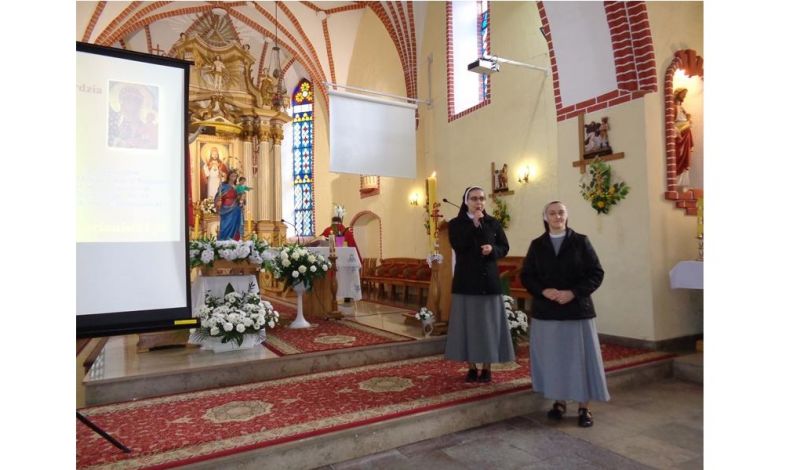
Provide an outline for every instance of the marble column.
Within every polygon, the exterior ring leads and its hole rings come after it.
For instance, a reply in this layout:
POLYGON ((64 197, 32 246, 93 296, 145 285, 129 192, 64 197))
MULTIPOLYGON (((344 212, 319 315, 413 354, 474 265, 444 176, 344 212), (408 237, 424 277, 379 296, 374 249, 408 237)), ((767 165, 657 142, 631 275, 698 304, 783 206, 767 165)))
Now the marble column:
POLYGON ((258 119, 256 128, 259 141, 258 153, 256 157, 258 169, 257 180, 257 206, 256 219, 259 224, 274 220, 272 216, 272 206, 269 200, 272 194, 272 180, 270 160, 270 147, 269 142, 270 132, 269 123, 258 119))
POLYGON ((282 218, 282 192, 281 153, 281 147, 283 139, 283 122, 278 119, 273 119, 270 123, 271 150, 270 154, 272 181, 272 212, 274 216, 273 220, 280 221, 282 218))
POLYGON ((242 154, 243 175, 246 179, 246 185, 255 189, 247 193, 246 200, 245 215, 244 213, 245 226, 248 227, 247 221, 254 220, 257 213, 258 201, 258 193, 255 175, 253 169, 253 162, 254 158, 253 149, 253 142, 254 130, 252 117, 248 116, 242 119, 242 126, 243 130, 242 137, 242 154))

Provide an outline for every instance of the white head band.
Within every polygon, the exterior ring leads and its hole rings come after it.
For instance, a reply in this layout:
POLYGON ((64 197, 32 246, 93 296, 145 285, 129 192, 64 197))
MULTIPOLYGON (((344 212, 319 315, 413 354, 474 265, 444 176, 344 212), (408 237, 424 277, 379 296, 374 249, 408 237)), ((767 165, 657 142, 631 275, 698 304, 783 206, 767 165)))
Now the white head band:
POLYGON ((478 189, 484 192, 483 188, 476 186, 472 187, 470 187, 465 191, 464 196, 464 201, 463 201, 465 205, 468 205, 468 197, 470 192, 476 189, 478 189))

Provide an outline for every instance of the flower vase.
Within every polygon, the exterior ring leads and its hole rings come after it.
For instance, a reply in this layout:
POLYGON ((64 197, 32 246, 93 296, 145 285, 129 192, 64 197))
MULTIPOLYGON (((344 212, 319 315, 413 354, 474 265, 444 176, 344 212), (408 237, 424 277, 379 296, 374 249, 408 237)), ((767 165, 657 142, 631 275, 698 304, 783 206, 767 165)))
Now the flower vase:
POLYGON ((293 289, 297 295, 297 314, 295 320, 288 327, 294 329, 307 328, 311 327, 311 324, 304 318, 303 311, 303 295, 306 290, 305 284, 303 282, 299 282, 293 285, 293 289))
POLYGON ((429 337, 433 333, 434 327, 434 318, 430 318, 428 319, 421 320, 422 328, 424 336, 425 337, 429 337))
POLYGON ((263 329, 257 334, 244 334, 242 344, 240 345, 235 341, 232 340, 222 344, 222 337, 217 337, 205 336, 198 342, 201 346, 201 350, 210 350, 216 353, 245 350, 250 349, 263 342, 267 338, 263 329))

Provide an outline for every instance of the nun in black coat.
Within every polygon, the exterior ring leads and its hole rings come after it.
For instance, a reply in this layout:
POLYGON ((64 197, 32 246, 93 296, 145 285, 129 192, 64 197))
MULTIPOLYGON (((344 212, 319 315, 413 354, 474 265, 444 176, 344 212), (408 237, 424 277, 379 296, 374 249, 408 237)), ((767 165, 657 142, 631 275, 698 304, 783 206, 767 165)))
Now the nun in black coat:
POLYGON ((470 186, 465 190, 458 216, 449 221, 449 240, 456 255, 452 291, 452 300, 445 354, 445 358, 457 361, 467 361, 469 369, 466 378, 466 382, 491 382, 491 364, 514 361, 515 357, 513 345, 508 327, 502 295, 497 260, 506 256, 509 250, 508 240, 499 221, 486 213, 484 209, 486 198, 483 188, 470 186), (477 367, 479 362, 484 364, 479 376, 477 367))

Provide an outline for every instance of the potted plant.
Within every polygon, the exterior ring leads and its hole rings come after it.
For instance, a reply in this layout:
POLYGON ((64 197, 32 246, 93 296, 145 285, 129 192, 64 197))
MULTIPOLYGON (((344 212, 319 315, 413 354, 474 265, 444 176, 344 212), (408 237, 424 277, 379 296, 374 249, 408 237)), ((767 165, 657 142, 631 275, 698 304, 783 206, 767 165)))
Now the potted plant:
POLYGON ((427 337, 431 335, 433 331, 434 319, 434 314, 430 310, 425 307, 423 307, 415 314, 415 318, 421 321, 424 336, 427 337))

